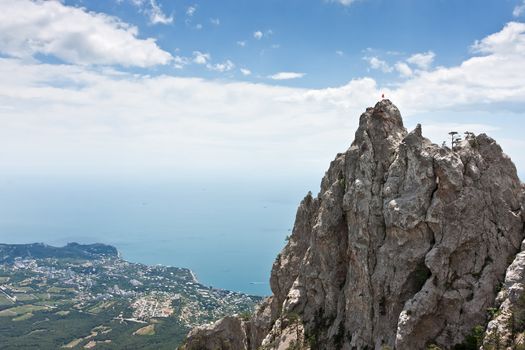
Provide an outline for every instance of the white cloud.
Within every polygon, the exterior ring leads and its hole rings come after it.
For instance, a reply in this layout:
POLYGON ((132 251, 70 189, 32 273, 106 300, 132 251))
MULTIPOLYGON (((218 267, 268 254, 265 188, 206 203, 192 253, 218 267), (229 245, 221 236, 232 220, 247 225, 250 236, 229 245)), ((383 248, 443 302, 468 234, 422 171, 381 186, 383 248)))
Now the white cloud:
POLYGON ((150 0, 150 8, 146 10, 149 16, 150 23, 155 24, 169 24, 173 23, 174 19, 173 15, 169 16, 166 15, 162 10, 161 5, 157 4, 156 0, 150 0))
POLYGON ((403 54, 403 52, 392 50, 390 50, 386 52, 387 55, 394 56, 398 56, 403 54))
MULTIPOLYGON (((100 71, 78 66, 25 63, 16 59, 0 59, 0 105, 14 108, 0 109, 0 146, 8 156, 2 158, 1 170, 16 171, 32 169, 37 173, 43 171, 94 173, 100 172, 157 171, 163 168, 167 173, 188 174, 204 171, 231 173, 234 169, 246 171, 275 167, 309 169, 314 162, 321 170, 334 151, 345 146, 348 129, 355 126, 356 119, 338 117, 347 114, 329 101, 308 101, 302 95, 308 90, 250 83, 215 81, 167 76, 144 76, 112 71, 100 71), (309 156, 299 159, 294 157, 299 153, 309 156), (322 143, 327 149, 322 150, 317 146, 322 143), (293 102, 297 97, 302 103, 293 102)), ((361 96, 366 93, 363 86, 357 86, 357 93, 361 96)), ((361 109, 363 101, 357 104, 361 109)))
POLYGON ((345 6, 348 6, 353 3, 357 1, 358 0, 329 0, 327 1, 339 3, 345 6))
MULTIPOLYGON (((12 58, 0 58, 0 149, 4 150, 0 167, 3 172, 77 171, 81 173, 116 171, 159 171, 169 174, 207 172, 235 173, 251 171, 255 174, 268 169, 286 169, 295 175, 313 167, 322 171, 337 150, 344 150, 350 142, 360 114, 366 107, 375 104, 382 92, 400 107, 407 125, 414 125, 424 117, 423 132, 432 134, 435 142, 444 140, 451 125, 443 125, 451 116, 465 116, 453 127, 477 128, 478 132, 504 133, 503 145, 517 163, 519 169, 525 169, 522 138, 525 128, 521 122, 525 116, 525 70, 519 69, 525 60, 525 30, 520 24, 510 23, 500 31, 477 42, 477 54, 458 65, 421 72, 396 85, 379 86, 372 78, 354 79, 342 86, 322 89, 291 88, 260 83, 216 81, 168 76, 146 76, 87 66, 45 64, 12 58), (515 121, 507 130, 501 131, 501 119, 506 116, 515 121), (479 115, 489 116, 483 121, 479 121, 479 115)), ((210 59, 209 54, 200 53, 192 58, 204 55, 206 65, 210 59)))
POLYGON ((258 40, 260 40, 263 36, 264 35, 261 31, 257 31, 253 33, 253 37, 258 40))
POLYGON ((393 69, 387 62, 382 60, 377 57, 373 56, 375 57, 364 57, 363 59, 369 62, 369 64, 372 69, 376 69, 380 70, 385 73, 391 72, 394 70, 393 69))
POLYGON ((515 17, 519 17, 523 14, 525 13, 525 0, 521 3, 523 4, 516 5, 513 11, 513 16, 515 17))
POLYGON ((241 68, 240 71, 243 74, 241 75, 248 76, 252 74, 251 70, 245 68, 241 68))
POLYGON ((424 70, 428 70, 432 64, 435 57, 435 53, 431 51, 427 51, 429 52, 422 53, 418 53, 411 56, 407 59, 407 62, 415 65, 419 68, 424 70))
POLYGON ((246 45, 246 41, 237 41, 237 45, 241 47, 245 47, 246 45))
POLYGON ((291 72, 280 72, 267 77, 274 80, 288 80, 301 78, 305 76, 305 73, 291 72))
MULTIPOLYGON (((138 7, 140 7, 148 0, 130 0, 132 4, 133 4, 138 7)), ((124 0, 118 0, 119 4, 120 3, 124 0)))
POLYGON ((191 5, 193 6, 189 6, 186 10, 186 15, 189 17, 193 17, 197 10, 197 6, 195 5, 191 5))
POLYGON ((338 50, 334 52, 337 54, 335 55, 342 56, 344 55, 344 52, 340 50, 338 50))
MULTIPOLYGON (((362 58, 367 61, 372 69, 380 70, 385 73, 390 73, 395 70, 403 77, 410 77, 415 74, 419 74, 430 69, 436 55, 431 51, 421 53, 417 53, 410 56, 405 62, 399 61, 392 66, 387 62, 375 56, 366 56, 362 58), (409 63, 417 67, 418 69, 414 71, 407 63, 409 63)), ((389 51, 388 55, 399 55, 399 53, 389 51)), ((372 52, 372 49, 367 49, 366 52, 372 52)))
POLYGON ((67 62, 79 64, 90 64, 134 66, 144 67, 168 64, 172 59, 171 54, 159 48, 154 39, 139 39, 137 28, 121 21, 117 18, 100 13, 88 12, 84 9, 66 6, 57 1, 49 1, 35 2, 27 0, 3 0, 0 15, 0 52, 10 56, 25 58, 38 54, 52 55, 67 62))
MULTIPOLYGON (((199 51, 194 51, 192 57, 191 61, 196 64, 201 65, 205 65, 208 70, 212 71, 223 72, 230 71, 235 68, 235 64, 229 59, 221 63, 217 63, 215 64, 211 63, 211 54, 199 51)), ((175 61, 175 67, 181 69, 186 65, 190 63, 190 59, 188 58, 176 56, 175 61)))
POLYGON ((207 68, 210 70, 220 72, 224 72, 232 70, 234 67, 235 69, 235 65, 231 60, 227 60, 222 63, 212 64, 207 64, 207 68))
POLYGON ((209 53, 205 53, 198 51, 194 51, 193 54, 193 61, 194 63, 202 65, 207 64, 211 57, 209 53))
POLYGON ((203 25, 199 23, 199 25, 198 23, 195 27, 195 29, 200 30, 203 28, 203 25))
POLYGON ((210 23, 216 26, 219 26, 220 24, 220 19, 218 18, 210 18, 210 23))
POLYGON ((525 23, 517 22, 510 22, 499 32, 490 35, 480 40, 476 41, 472 47, 473 51, 477 53, 501 56, 522 56, 525 49, 525 41, 524 37, 525 31, 525 23))
POLYGON ((175 56, 173 60, 174 66, 174 67, 178 69, 182 69, 187 65, 190 63, 190 59, 189 59, 186 57, 179 56, 175 56))
POLYGON ((402 84, 393 92, 396 99, 400 99, 413 109, 432 108, 442 109, 463 106, 460 108, 480 108, 487 105, 497 105, 503 108, 514 110, 525 102, 525 70, 520 68, 525 60, 525 23, 510 22, 503 29, 476 42, 473 47, 476 52, 483 55, 467 59, 458 66, 446 68, 441 67, 429 72, 423 72, 402 84))
POLYGON ((401 76, 405 77, 409 77, 413 74, 412 70, 406 63, 402 62, 397 62, 394 67, 399 72, 401 76))
MULTIPOLYGON (((174 22, 174 16, 172 15, 169 16, 163 12, 161 5, 157 3, 157 0, 129 0, 129 2, 138 8, 140 12, 146 14, 148 18, 150 24, 170 24, 174 22)), ((116 0, 119 5, 121 3, 125 0, 116 0)), ((57 1, 63 2, 62 0, 57 1)))

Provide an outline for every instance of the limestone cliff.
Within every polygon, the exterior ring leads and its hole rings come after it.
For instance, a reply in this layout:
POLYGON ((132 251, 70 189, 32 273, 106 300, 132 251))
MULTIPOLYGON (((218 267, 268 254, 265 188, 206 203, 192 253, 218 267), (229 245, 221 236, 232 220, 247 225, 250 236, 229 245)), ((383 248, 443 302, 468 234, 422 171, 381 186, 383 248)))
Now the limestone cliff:
MULTIPOLYGON (((274 263, 270 280, 273 293, 249 320, 231 318, 195 329, 188 336, 185 349, 423 349, 433 346, 446 350, 470 340, 473 329, 487 326, 492 308, 519 302, 519 296, 508 301, 510 290, 496 298, 507 269, 518 252, 525 234, 524 191, 512 162, 493 139, 485 135, 470 136, 453 149, 433 144, 422 136, 421 126, 407 134, 399 110, 388 100, 383 100, 362 114, 354 142, 346 152, 337 155, 323 178, 318 196, 307 195, 298 208, 294 229, 289 241, 274 263)), ((518 280, 522 292, 525 281, 525 257, 518 256, 520 267, 505 283, 510 285, 518 280)))

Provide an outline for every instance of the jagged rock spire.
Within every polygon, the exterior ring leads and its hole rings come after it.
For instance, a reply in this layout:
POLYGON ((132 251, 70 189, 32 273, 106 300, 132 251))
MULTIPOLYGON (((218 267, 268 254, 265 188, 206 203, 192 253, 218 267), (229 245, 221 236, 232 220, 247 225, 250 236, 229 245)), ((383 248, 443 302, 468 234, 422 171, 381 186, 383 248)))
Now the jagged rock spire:
POLYGON ((516 253, 524 236, 524 191, 513 164, 493 139, 483 134, 463 143, 453 151, 433 144, 424 137, 421 125, 407 135, 399 110, 390 100, 382 100, 362 114, 354 142, 346 152, 337 155, 322 180, 320 193, 315 199, 309 194, 299 206, 292 237, 273 265, 271 283, 274 295, 265 301, 250 320, 234 324, 243 328, 243 332, 224 329, 224 322, 208 330, 191 332, 186 349, 206 349, 210 334, 221 339, 240 337, 245 349, 285 349, 297 342, 310 349, 423 349, 433 343, 447 350, 461 343, 476 325, 487 325, 486 309, 494 305, 497 287, 503 279, 506 269, 516 253))

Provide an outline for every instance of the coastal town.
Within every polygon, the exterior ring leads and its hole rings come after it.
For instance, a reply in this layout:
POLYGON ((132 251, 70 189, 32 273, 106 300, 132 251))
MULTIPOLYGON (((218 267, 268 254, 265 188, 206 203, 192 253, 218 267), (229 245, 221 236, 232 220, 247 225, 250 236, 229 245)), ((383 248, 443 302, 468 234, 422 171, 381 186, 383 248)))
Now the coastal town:
MULTIPOLYGON (((208 287, 198 282, 192 272, 188 269, 156 265, 150 266, 128 262, 122 259, 113 247, 99 245, 92 250, 76 244, 66 246, 60 252, 42 245, 27 246, 27 254, 20 256, 20 251, 14 252, 12 246, 0 244, 0 328, 16 324, 17 329, 25 329, 26 333, 20 335, 29 339, 45 325, 45 329, 52 333, 55 326, 68 319, 97 320, 97 327, 104 327, 107 333, 97 332, 97 337, 90 337, 93 332, 92 321, 86 330, 74 330, 84 334, 69 334, 70 341, 53 344, 53 346, 77 348, 82 345, 91 348, 99 346, 107 347, 116 329, 139 338, 143 335, 153 336, 169 325, 176 328, 182 336, 191 327, 216 320, 222 316, 251 311, 261 298, 240 293, 208 287)), ((1 344, 19 343, 3 331, 1 344)))

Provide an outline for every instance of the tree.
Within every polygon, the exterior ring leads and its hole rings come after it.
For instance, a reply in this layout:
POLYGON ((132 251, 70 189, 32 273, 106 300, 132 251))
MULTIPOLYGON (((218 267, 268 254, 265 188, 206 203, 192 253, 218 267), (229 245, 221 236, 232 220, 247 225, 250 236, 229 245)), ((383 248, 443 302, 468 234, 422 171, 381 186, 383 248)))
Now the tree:
POLYGON ((451 137, 451 142, 452 150, 454 150, 454 147, 458 145, 462 140, 460 136, 456 136, 458 135, 458 132, 454 131, 452 131, 448 133, 451 137))

